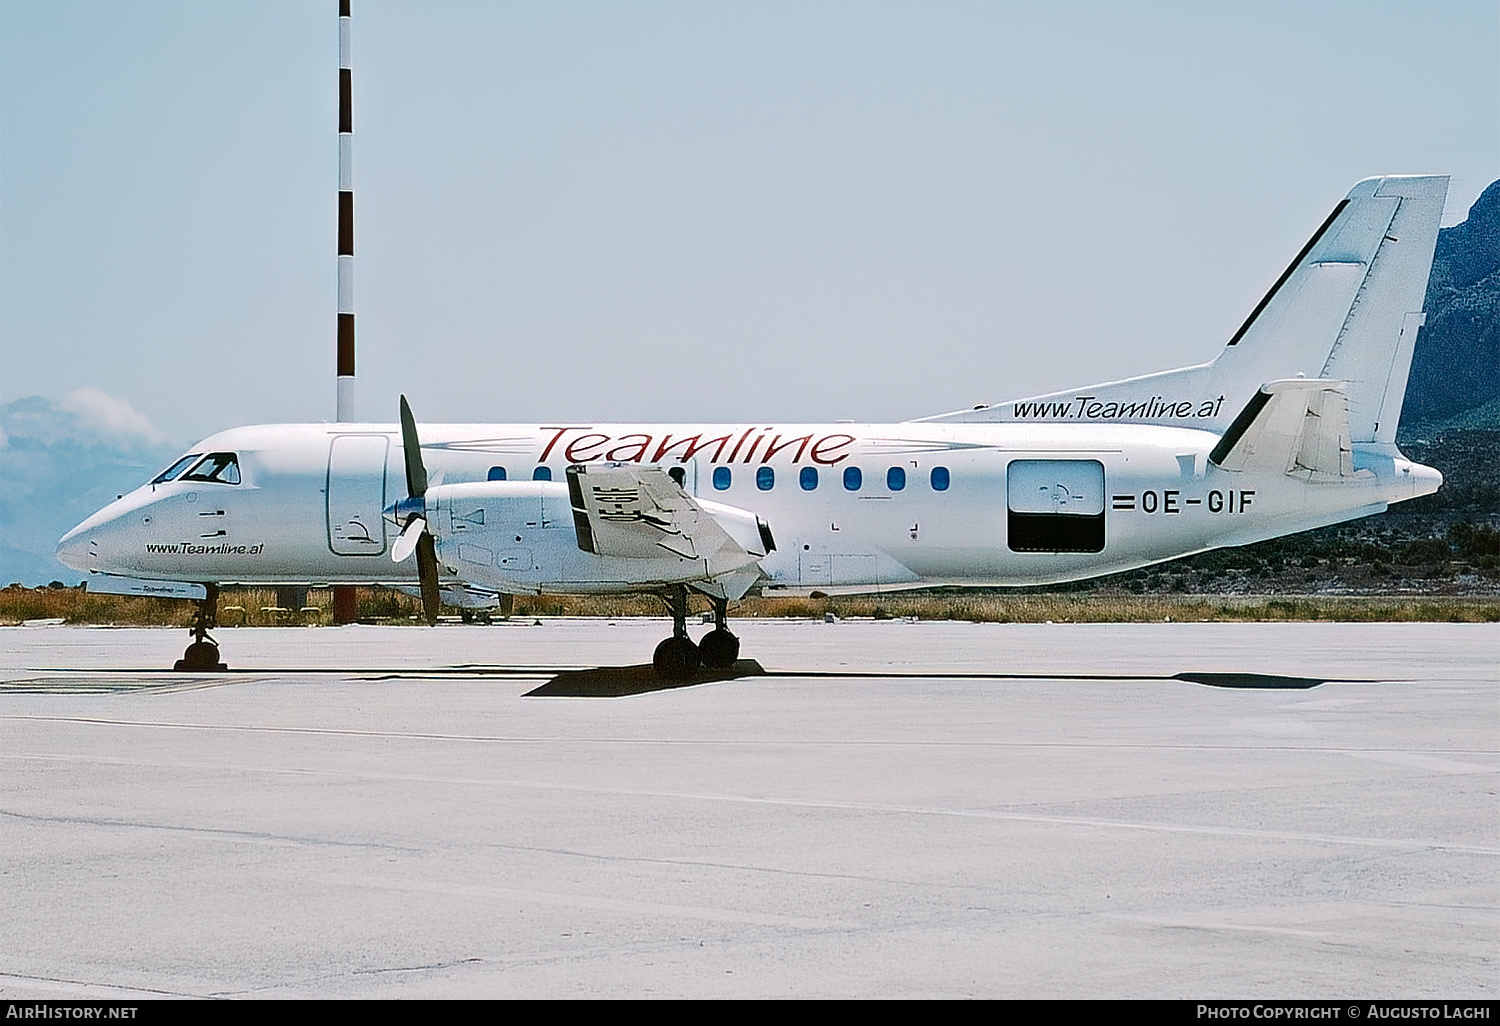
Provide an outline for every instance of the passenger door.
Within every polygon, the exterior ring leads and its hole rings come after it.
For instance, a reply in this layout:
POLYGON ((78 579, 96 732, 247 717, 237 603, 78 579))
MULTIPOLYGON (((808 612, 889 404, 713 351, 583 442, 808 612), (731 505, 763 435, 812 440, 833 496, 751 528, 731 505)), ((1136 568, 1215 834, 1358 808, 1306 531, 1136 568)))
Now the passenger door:
POLYGON ((327 485, 327 525, 330 550, 338 555, 382 555, 387 550, 383 512, 386 503, 385 484, 387 454, 389 439, 383 435, 340 435, 333 439, 330 446, 327 485))

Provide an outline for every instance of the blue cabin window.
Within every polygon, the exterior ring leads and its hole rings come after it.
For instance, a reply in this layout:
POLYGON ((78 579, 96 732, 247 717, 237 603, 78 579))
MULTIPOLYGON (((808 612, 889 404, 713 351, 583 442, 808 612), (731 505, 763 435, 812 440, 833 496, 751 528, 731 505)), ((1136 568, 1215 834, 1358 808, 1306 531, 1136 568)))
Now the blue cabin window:
POLYGON ((803 490, 811 491, 816 489, 818 485, 818 472, 816 468, 812 467, 803 467, 799 474, 799 481, 800 485, 803 490))
POLYGON ((502 466, 494 466, 488 469, 486 481, 505 481, 507 478, 506 468, 502 466))
POLYGON ((890 491, 899 491, 904 489, 906 485, 906 473, 903 467, 896 466, 889 468, 887 475, 887 486, 890 491))
POLYGON ((862 473, 859 467, 851 466, 845 469, 843 473, 843 484, 846 489, 852 491, 858 491, 862 485, 862 473))
POLYGON ((732 481, 732 473, 729 467, 720 466, 715 468, 712 477, 712 483, 714 488, 721 491, 729 489, 732 481))
POLYGON ((774 467, 766 466, 762 466, 757 470, 756 477, 756 484, 758 489, 764 491, 770 490, 774 487, 775 477, 774 467))
POLYGON ((531 478, 537 481, 552 481, 552 473, 550 467, 542 465, 536 467, 531 478))
POLYGON ((945 491, 949 488, 950 482, 950 473, 947 467, 938 466, 932 469, 930 475, 931 488, 935 491, 945 491))

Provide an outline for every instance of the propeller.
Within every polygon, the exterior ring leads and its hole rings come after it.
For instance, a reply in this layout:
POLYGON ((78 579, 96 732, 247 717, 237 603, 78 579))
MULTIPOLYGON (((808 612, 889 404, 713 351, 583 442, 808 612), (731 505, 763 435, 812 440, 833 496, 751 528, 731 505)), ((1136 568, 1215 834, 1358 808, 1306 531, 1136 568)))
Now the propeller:
POLYGON ((396 504, 395 511, 397 522, 402 524, 401 533, 392 547, 392 561, 402 562, 415 552, 424 614, 429 625, 436 623, 441 602, 434 537, 427 528, 425 494, 429 486, 427 472, 423 464, 415 422, 407 398, 403 394, 400 398, 400 418, 408 498, 396 504))

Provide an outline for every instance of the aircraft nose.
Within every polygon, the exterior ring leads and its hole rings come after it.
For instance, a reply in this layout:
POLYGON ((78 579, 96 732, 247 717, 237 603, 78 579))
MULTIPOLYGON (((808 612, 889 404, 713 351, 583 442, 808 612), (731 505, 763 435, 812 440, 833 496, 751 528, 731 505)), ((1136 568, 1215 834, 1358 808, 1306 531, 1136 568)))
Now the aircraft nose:
POLYGON ((96 533, 84 525, 80 525, 69 532, 59 541, 56 551, 57 559, 66 566, 79 572, 87 572, 93 569, 98 556, 98 543, 96 533))

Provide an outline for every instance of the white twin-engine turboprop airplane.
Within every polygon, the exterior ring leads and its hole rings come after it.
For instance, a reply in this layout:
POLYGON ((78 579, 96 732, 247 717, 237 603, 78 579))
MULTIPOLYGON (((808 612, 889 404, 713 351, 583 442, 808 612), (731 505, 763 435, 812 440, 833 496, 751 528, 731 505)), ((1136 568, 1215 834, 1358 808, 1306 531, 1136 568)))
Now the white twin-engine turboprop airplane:
POLYGON ((1440 487, 1441 474, 1403 458, 1394 441, 1447 185, 1445 176, 1368 178, 1341 201, 1215 359, 1197 366, 895 424, 749 425, 416 425, 403 397, 400 424, 309 424, 244 427, 211 435, 152 481, 99 511, 60 540, 58 558, 88 575, 90 589, 199 599, 197 639, 178 666, 217 668, 219 651, 207 635, 217 585, 387 585, 420 590, 430 622, 440 602, 481 607, 516 594, 652 592, 665 597, 675 625, 653 660, 664 677, 734 664, 740 644, 726 626, 727 604, 749 593, 855 593, 925 586, 1033 585, 1082 579, 1366 516, 1440 487), (717 623, 696 645, 687 635, 688 589, 708 597, 717 623))

